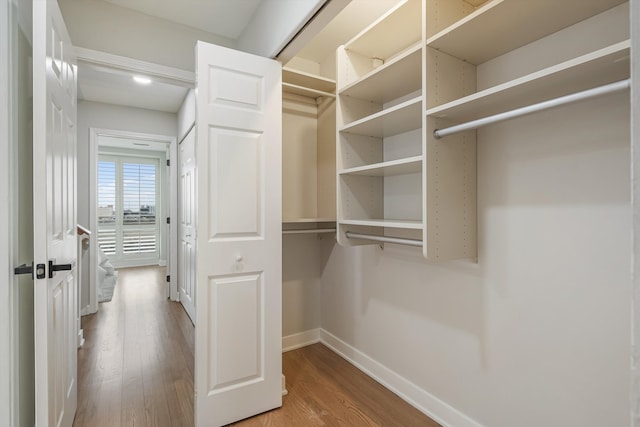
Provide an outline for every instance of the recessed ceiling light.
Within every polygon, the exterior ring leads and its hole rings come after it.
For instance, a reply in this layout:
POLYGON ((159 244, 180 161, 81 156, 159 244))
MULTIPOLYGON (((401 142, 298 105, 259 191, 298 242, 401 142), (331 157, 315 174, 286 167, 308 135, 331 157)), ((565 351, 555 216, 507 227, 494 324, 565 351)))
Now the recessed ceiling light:
POLYGON ((147 77, 141 76, 134 76, 133 79, 136 82, 143 85, 147 85, 151 83, 151 79, 147 77))

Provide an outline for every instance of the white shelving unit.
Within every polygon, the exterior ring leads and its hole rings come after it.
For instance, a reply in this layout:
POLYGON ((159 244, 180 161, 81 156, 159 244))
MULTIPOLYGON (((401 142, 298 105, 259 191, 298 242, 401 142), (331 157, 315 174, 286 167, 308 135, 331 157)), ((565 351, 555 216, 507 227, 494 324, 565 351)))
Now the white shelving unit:
POLYGON ((379 237, 396 237, 422 241, 423 254, 427 259, 441 260, 476 257, 476 130, 471 130, 438 139, 432 134, 435 130, 505 112, 627 79, 629 75, 630 40, 617 31, 597 36, 571 38, 566 31, 581 32, 585 27, 612 21, 610 10, 624 14, 625 0, 447 0, 406 0, 337 50, 337 150, 337 239, 341 245, 379 244, 379 237), (561 31, 562 47, 552 52, 536 50, 539 43, 561 31), (524 64, 510 65, 511 54, 523 47, 532 53, 524 64), (363 235, 375 236, 376 240, 367 240, 363 235))
POLYGON ((459 229, 473 231, 466 239, 475 239, 475 228, 444 217, 437 219, 434 213, 456 205, 461 197, 459 182, 467 186, 467 200, 473 200, 463 208, 471 213, 465 216, 475 220, 475 149, 474 144, 452 151, 438 143, 427 144, 425 132, 426 87, 425 82, 425 42, 423 31, 426 2, 422 0, 407 0, 396 7, 338 50, 337 107, 337 153, 338 243, 345 245, 380 244, 380 239, 391 238, 390 243, 405 242, 413 247, 421 241, 423 255, 430 259, 447 259, 475 256, 475 245, 461 243, 445 251, 431 243, 430 234, 438 234, 447 239, 455 239, 459 229), (373 237, 366 240, 362 235, 373 237))
POLYGON ((335 80, 295 69, 283 67, 283 235, 298 234, 335 234, 335 80))
POLYGON ((427 31, 433 35, 427 37, 427 46, 445 52, 455 57, 475 65, 480 64, 605 11, 625 2, 625 0, 531 0, 527 1, 495 0, 480 2, 480 6, 470 14, 465 14, 474 9, 465 8, 463 0, 455 0, 443 3, 427 2, 435 8, 427 10, 427 31), (433 33, 432 28, 437 29, 442 21, 442 16, 449 16, 455 21, 437 33, 433 33))
POLYGON ((628 78, 629 74, 630 41, 626 40, 613 45, 578 57, 527 75, 452 101, 427 110, 427 115, 439 118, 445 117, 449 120, 464 121, 471 120, 528 105, 552 98, 569 94, 628 78))

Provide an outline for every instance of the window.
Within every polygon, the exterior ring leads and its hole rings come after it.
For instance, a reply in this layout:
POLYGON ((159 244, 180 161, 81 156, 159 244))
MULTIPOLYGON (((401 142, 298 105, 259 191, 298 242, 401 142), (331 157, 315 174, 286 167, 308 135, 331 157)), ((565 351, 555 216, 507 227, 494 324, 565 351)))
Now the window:
POLYGON ((124 263, 129 264, 144 260, 157 260, 159 256, 159 158, 140 158, 101 154, 98 160, 98 244, 103 251, 115 264, 124 263))

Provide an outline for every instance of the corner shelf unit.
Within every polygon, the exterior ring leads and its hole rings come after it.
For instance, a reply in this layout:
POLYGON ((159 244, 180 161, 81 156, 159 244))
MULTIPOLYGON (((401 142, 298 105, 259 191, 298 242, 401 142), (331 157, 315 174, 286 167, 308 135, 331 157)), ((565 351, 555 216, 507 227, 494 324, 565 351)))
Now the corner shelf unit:
POLYGON ((284 66, 283 75, 283 235, 301 234, 332 235, 335 231, 335 80, 284 66))
POLYGON ((627 79, 630 74, 630 40, 623 36, 625 0, 446 0, 405 0, 337 50, 337 80, 336 107, 337 240, 343 245, 379 244, 379 237, 410 239, 412 247, 421 239, 424 257, 435 260, 477 257, 476 226, 476 130, 470 130, 438 139, 432 134, 435 130, 505 112, 627 79), (510 66, 509 59, 526 51, 525 62, 510 66), (540 52, 541 46, 553 46, 553 52, 540 52), (608 32, 613 25, 621 27, 623 31, 608 32), (562 40, 562 46, 556 49, 553 40, 562 40), (588 34, 585 40, 574 34, 588 34), (371 241, 361 236, 375 236, 371 241))

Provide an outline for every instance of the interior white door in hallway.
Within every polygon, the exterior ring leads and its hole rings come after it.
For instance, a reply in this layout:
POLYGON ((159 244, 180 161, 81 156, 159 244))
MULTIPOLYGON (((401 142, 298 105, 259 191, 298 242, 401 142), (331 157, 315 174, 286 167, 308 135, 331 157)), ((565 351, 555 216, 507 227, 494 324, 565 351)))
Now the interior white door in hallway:
POLYGON ((195 365, 196 411, 196 427, 221 426, 281 406, 281 368, 282 364, 281 343, 282 306, 281 295, 281 150, 282 129, 281 106, 281 65, 275 61, 198 41, 196 52, 196 159, 197 215, 198 231, 196 241, 197 260, 195 365))
POLYGON ((180 301, 191 320, 195 323, 195 313, 196 255, 195 249, 196 233, 196 220, 195 216, 196 202, 195 170, 196 166, 195 155, 195 129, 192 128, 180 144, 179 149, 180 180, 179 189, 179 236, 180 242, 178 266, 178 284, 180 301))
POLYGON ((77 247, 76 228, 76 85, 77 70, 73 49, 56 0, 35 0, 33 4, 33 162, 34 258, 35 270, 34 275, 35 383, 36 427, 72 426, 77 404, 77 360, 75 328, 77 287, 76 268, 77 247))

